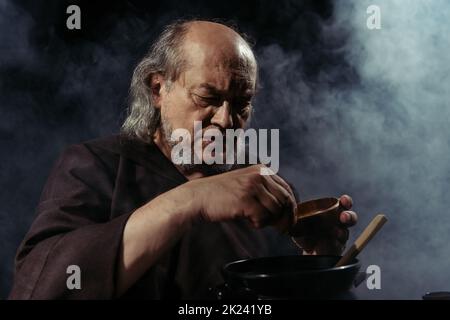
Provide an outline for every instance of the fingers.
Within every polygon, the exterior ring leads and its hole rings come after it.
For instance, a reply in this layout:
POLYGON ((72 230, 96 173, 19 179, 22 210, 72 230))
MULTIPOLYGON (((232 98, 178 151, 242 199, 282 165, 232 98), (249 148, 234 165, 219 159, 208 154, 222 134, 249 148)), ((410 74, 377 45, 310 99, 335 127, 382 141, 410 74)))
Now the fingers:
POLYGON ((349 211, 352 207, 353 203, 352 198, 348 195, 342 195, 339 199, 340 204, 346 211, 341 212, 340 217, 340 222, 343 224, 347 226, 352 226, 356 224, 358 219, 358 218, 357 214, 353 211, 349 211))
POLYGON ((268 177, 270 177, 279 184, 287 190, 294 198, 295 200, 295 196, 293 191, 288 183, 283 179, 280 176, 276 175, 272 175, 268 177))
MULTIPOLYGON (((261 176, 260 182, 261 186, 257 186, 254 195, 264 215, 255 211, 249 218, 253 221, 260 227, 266 224, 273 224, 279 228, 286 230, 294 221, 295 210, 297 206, 297 202, 294 194, 289 184, 276 174, 261 176)), ((357 224, 358 216, 354 211, 350 211, 353 204, 352 198, 347 195, 342 195, 339 199, 340 205, 345 210, 340 213, 339 220, 345 228, 357 224)), ((340 242, 346 242, 348 238, 348 230, 341 229, 345 231, 338 231, 337 240, 340 242)), ((257 168, 259 174, 259 165, 252 168, 257 168)))
MULTIPOLYGON (((258 171, 258 183, 254 187, 253 191, 254 198, 258 201, 260 206, 264 207, 266 212, 269 216, 262 219, 258 218, 260 223, 265 224, 272 224, 283 232, 287 230, 294 221, 294 215, 296 207, 296 202, 295 197, 290 187, 283 179, 276 175, 259 175, 259 168, 255 166, 258 171)), ((254 210, 250 210, 254 213, 250 214, 258 216, 260 214, 254 210)))
MULTIPOLYGON (((293 198, 295 201, 295 195, 292 189, 288 183, 282 178, 279 176, 275 174, 271 174, 273 175, 266 175, 263 177, 270 178, 283 187, 293 198)), ((267 170, 272 171, 264 165, 258 165, 257 168, 265 167, 267 170)), ((258 172, 260 172, 260 169, 258 169, 258 172)))
POLYGON ((358 218, 357 214, 353 211, 344 211, 340 213, 340 222, 346 226, 348 227, 352 226, 356 224, 358 220, 358 218))
POLYGON ((256 187, 258 189, 255 196, 262 206, 263 206, 271 213, 272 219, 270 220, 277 220, 276 218, 280 216, 283 209, 283 204, 268 190, 264 184, 260 185, 256 187))
POLYGON ((340 205, 344 208, 348 210, 352 208, 353 203, 352 198, 348 195, 342 195, 339 199, 340 205))
POLYGON ((268 190, 274 194, 280 202, 285 205, 289 205, 291 208, 295 209, 297 205, 295 197, 289 185, 280 177, 276 175, 272 175, 270 176, 265 176, 264 183, 268 190))
POLYGON ((294 221, 294 217, 297 204, 294 196, 289 186, 283 181, 285 184, 281 183, 282 179, 277 176, 266 176, 263 183, 266 188, 278 201, 281 205, 279 218, 279 221, 275 221, 278 228, 282 232, 287 230, 294 221))

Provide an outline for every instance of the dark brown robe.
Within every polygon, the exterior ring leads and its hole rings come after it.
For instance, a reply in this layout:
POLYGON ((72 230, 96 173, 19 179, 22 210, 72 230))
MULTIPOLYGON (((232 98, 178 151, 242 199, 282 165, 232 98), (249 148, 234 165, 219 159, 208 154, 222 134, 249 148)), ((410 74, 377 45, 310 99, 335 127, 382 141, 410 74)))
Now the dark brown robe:
MULTIPOLYGON (((124 226, 134 210, 161 194, 187 181, 155 145, 148 145, 117 135, 71 146, 66 149, 57 161, 44 188, 37 210, 37 216, 17 253, 14 282, 9 299, 111 299, 116 296, 117 264, 124 226), (68 277, 67 268, 71 264, 81 268, 81 289, 68 290, 66 283, 68 277)), ((178 243, 153 266, 121 298, 208 298, 208 288, 214 287, 223 282, 220 270, 225 263, 238 259, 268 255, 274 246, 272 241, 279 239, 269 232, 251 229, 246 221, 234 221, 223 223, 199 223, 184 234, 178 243)))

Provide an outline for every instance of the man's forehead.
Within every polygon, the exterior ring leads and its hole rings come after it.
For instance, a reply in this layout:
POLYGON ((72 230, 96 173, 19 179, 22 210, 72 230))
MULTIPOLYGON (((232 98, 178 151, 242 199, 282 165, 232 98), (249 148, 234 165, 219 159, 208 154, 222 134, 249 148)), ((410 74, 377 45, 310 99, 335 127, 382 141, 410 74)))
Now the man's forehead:
POLYGON ((194 22, 189 24, 188 30, 181 46, 182 51, 187 64, 193 67, 200 67, 205 66, 211 68, 223 68, 240 69, 246 66, 248 70, 252 65, 256 68, 256 62, 252 51, 243 38, 233 30, 221 24, 206 22, 194 22))
POLYGON ((253 53, 249 47, 241 40, 237 39, 234 41, 227 43, 220 42, 215 39, 211 39, 207 41, 198 41, 194 39, 186 38, 182 46, 182 52, 187 63, 192 66, 200 67, 204 65, 211 67, 231 68, 234 69, 239 68, 243 65, 250 65, 256 63, 253 53))
POLYGON ((238 33, 232 29, 222 24, 212 22, 204 21, 196 21, 187 23, 187 31, 184 38, 191 42, 204 43, 214 43, 214 42, 225 45, 233 42, 237 40, 242 39, 238 33))
POLYGON ((237 89, 241 91, 253 90, 256 82, 256 62, 252 51, 244 39, 232 29, 220 24, 200 21, 198 22, 189 23, 187 32, 181 45, 182 52, 185 64, 184 75, 182 75, 182 80, 188 87, 203 89, 216 92, 237 89))
POLYGON ((213 93, 224 94, 228 91, 233 90, 233 91, 246 92, 252 94, 255 89, 256 78, 256 74, 247 70, 239 69, 235 69, 227 67, 212 67, 205 65, 207 66, 189 66, 181 75, 180 81, 181 80, 184 86, 190 89, 197 89, 213 93))

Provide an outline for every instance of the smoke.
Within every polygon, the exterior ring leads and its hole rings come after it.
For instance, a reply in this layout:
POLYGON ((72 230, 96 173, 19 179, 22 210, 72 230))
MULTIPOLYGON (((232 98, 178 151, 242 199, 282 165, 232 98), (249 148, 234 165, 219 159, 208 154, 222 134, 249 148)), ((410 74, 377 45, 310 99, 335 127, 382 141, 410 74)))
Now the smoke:
POLYGON ((450 215, 446 213, 450 200, 446 193, 450 186, 450 131, 449 44, 450 4, 444 0, 406 1, 330 1, 230 1, 212 6, 207 0, 184 5, 174 0, 146 7, 133 1, 96 5, 82 1, 82 32, 73 34, 65 30, 65 1, 16 2, 5 0, 0 2, 0 92, 2 97, 0 131, 2 149, 0 232, 4 244, 0 253, 0 296, 6 296, 11 280, 13 254, 32 220, 35 206, 51 165, 62 148, 69 144, 118 131, 124 112, 129 82, 133 66, 143 54, 161 26, 175 18, 188 15, 211 17, 233 18, 241 28, 254 36, 261 71, 254 126, 262 128, 280 128, 280 172, 297 188, 302 200, 323 196, 350 194, 361 220, 352 230, 351 242, 378 212, 384 212, 390 220, 360 256, 364 268, 372 264, 380 265, 382 289, 369 291, 364 284, 357 289, 358 298, 420 298, 427 291, 450 290, 450 235, 450 215), (368 30, 366 8, 373 4, 380 5, 382 30, 368 30))
POLYGON ((448 195, 450 176, 449 146, 450 132, 450 63, 449 48, 450 4, 445 1, 371 1, 338 2, 333 18, 322 23, 321 32, 324 43, 320 49, 345 54, 346 63, 323 68, 314 79, 306 77, 301 53, 286 51, 276 44, 259 49, 259 55, 263 78, 257 115, 259 127, 274 127, 281 121, 283 129, 280 139, 286 141, 280 161, 285 174, 297 187, 303 199, 347 193, 353 196, 355 209, 360 215, 359 225, 353 229, 352 241, 378 212, 384 212, 390 220, 360 256, 364 268, 372 263, 381 267, 382 290, 368 291, 363 284, 357 291, 361 298, 375 298, 420 299, 426 291, 450 290, 450 216, 447 212, 450 204, 448 195), (366 26, 366 8, 372 4, 380 5, 382 30, 369 30, 366 26), (345 42, 339 41, 337 46, 332 47, 337 34, 348 34, 345 42))

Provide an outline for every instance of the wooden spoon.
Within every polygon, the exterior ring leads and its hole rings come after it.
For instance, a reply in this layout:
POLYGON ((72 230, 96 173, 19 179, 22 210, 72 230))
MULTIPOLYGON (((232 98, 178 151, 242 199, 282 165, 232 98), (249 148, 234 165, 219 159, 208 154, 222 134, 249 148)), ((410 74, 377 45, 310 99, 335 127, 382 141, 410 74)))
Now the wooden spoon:
POLYGON ((370 223, 347 251, 337 263, 335 267, 340 267, 349 264, 364 248, 367 244, 375 235, 381 228, 385 224, 387 220, 386 216, 382 214, 378 214, 370 223))

